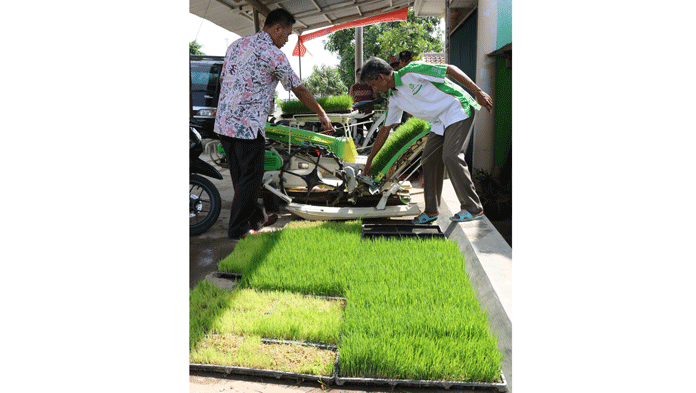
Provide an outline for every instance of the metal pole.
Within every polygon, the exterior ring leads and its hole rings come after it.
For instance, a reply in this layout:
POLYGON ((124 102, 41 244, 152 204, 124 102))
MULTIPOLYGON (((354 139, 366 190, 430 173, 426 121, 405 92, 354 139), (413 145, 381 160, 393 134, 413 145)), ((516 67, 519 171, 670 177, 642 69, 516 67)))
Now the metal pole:
POLYGON ((254 23, 255 33, 258 33, 260 30, 259 14, 257 10, 255 8, 253 11, 253 17, 254 23))
POLYGON ((446 10, 445 13, 445 63, 450 65, 450 0, 446 0, 445 3, 446 10))
MULTIPOLYGON (((356 49, 355 54, 355 67, 354 71, 361 67, 363 63, 363 26, 359 27, 356 27, 355 32, 356 49)), ((356 83, 360 82, 356 80, 356 83)))
POLYGON ((298 33, 298 54, 299 72, 299 77, 302 82, 301 63, 302 53, 300 43, 301 33, 298 33))

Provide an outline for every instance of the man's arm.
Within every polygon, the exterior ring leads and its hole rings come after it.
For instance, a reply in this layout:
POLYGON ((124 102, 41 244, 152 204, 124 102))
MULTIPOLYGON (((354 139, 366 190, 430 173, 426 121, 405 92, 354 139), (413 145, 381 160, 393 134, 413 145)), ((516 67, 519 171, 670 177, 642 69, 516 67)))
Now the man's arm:
POLYGON ((318 103, 312 94, 305 86, 302 84, 291 90, 298 98, 301 102, 318 115, 321 123, 324 130, 329 130, 333 128, 330 120, 322 107, 318 103))
POLYGON ((369 172, 371 168, 373 158, 381 148, 385 142, 389 135, 390 130, 397 124, 395 124, 388 126, 382 126, 379 131, 377 135, 371 152, 368 158, 365 166, 363 170, 363 175, 369 176, 369 172))
POLYGON ((449 64, 451 65, 447 65, 447 75, 451 77, 456 81, 474 93, 477 101, 480 104, 490 112, 492 112, 493 103, 491 97, 480 88, 460 69, 456 66, 449 64))

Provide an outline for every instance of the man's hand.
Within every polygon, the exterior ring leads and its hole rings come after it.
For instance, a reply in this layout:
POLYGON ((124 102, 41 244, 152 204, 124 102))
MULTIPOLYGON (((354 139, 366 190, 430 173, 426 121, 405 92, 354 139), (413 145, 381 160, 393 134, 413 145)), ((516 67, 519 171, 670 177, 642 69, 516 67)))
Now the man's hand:
POLYGON ((330 120, 322 107, 318 104, 316 100, 309 90, 303 85, 299 85, 299 86, 292 90, 296 97, 311 110, 317 114, 320 120, 322 127, 324 131, 333 129, 333 127, 330 120))
POLYGON ((327 113, 324 113, 319 115, 320 123, 321 121, 322 128, 324 131, 333 130, 333 126, 330 120, 326 114, 327 113))
POLYGON ((396 124, 393 124, 389 126, 382 126, 377 134, 375 141, 373 145, 371 153, 369 155, 362 173, 366 176, 370 176, 369 174, 371 167, 373 158, 374 158, 384 144, 387 139, 389 135, 390 131, 396 124))
POLYGON ((478 103, 488 110, 489 113, 493 112, 492 111, 493 103, 491 97, 486 93, 482 90, 478 90, 476 94, 476 99, 478 103))
POLYGON ((446 74, 465 87, 470 91, 475 93, 476 99, 479 104, 488 110, 490 114, 492 111, 493 103, 491 97, 481 89, 460 69, 456 66, 449 64, 447 68, 446 74))

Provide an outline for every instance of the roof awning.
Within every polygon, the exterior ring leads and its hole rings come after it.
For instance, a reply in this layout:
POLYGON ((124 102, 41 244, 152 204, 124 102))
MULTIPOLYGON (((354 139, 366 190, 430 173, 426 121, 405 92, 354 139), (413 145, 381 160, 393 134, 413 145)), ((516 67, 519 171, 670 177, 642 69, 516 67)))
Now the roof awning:
MULTIPOLYGON (((303 32, 346 23, 373 16, 381 15, 394 11, 413 6, 415 0, 309 0, 305 1, 291 0, 190 0, 190 12, 240 36, 246 36, 254 33, 254 11, 258 12, 261 25, 265 16, 274 8, 283 8, 289 11, 296 19, 294 27, 295 32, 299 34, 303 32)), ((441 0, 431 0, 436 3, 441 0)))
POLYGON ((408 8, 404 8, 399 10, 362 19, 322 29, 305 35, 301 35, 292 53, 293 56, 304 56, 306 49, 303 42, 329 34, 335 31, 356 27, 365 26, 377 23, 391 21, 406 21, 408 13, 408 8))
POLYGON ((487 56, 494 57, 504 57, 506 60, 506 68, 511 69, 512 47, 512 43, 509 43, 494 51, 488 54, 487 55, 487 56))

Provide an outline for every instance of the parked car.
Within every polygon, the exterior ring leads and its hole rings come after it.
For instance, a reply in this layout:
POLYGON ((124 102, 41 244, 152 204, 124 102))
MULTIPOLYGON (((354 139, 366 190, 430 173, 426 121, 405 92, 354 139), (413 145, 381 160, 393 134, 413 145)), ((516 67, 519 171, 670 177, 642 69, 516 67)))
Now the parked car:
POLYGON ((191 114, 190 123, 196 126, 203 138, 217 139, 216 135, 213 131, 216 111, 220 92, 220 83, 219 78, 224 58, 223 56, 190 55, 190 96, 191 114))

